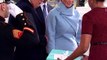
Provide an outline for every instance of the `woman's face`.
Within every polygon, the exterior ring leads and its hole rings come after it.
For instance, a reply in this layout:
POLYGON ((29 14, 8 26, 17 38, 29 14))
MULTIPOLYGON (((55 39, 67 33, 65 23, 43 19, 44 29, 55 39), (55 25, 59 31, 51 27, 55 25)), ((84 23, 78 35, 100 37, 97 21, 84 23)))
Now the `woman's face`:
POLYGON ((64 4, 65 6, 69 8, 70 7, 73 5, 74 1, 75 0, 61 0, 64 4))

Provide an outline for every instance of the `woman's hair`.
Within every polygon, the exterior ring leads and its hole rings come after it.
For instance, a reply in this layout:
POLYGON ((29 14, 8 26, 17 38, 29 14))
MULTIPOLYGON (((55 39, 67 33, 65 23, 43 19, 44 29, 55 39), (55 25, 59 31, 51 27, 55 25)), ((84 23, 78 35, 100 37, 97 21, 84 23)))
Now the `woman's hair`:
POLYGON ((98 2, 104 2, 106 0, 95 0, 98 2))

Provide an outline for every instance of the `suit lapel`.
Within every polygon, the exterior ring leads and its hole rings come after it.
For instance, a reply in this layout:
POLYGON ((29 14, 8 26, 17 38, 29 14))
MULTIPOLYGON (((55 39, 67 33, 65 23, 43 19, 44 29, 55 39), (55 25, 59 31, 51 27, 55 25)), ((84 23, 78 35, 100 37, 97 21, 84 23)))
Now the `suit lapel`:
POLYGON ((44 22, 45 20, 44 15, 43 17, 43 13, 41 7, 39 7, 35 9, 41 21, 44 22))

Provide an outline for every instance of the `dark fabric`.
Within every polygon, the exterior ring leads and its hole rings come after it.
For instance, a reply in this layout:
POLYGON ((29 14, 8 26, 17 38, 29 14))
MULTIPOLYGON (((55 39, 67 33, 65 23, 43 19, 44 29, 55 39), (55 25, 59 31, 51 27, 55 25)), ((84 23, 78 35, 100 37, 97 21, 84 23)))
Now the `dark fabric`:
MULTIPOLYGON (((34 46, 30 48, 29 47, 25 48, 27 47, 21 48, 23 47, 16 46, 15 56, 15 60, 45 60, 47 56, 46 50, 46 46, 47 42, 45 37, 45 33, 44 28, 45 30, 45 23, 44 25, 40 18, 36 12, 33 8, 31 4, 29 2, 22 0, 20 0, 17 4, 26 14, 26 16, 31 23, 32 25, 35 29, 36 30, 37 28, 37 33, 34 34, 38 35, 37 34, 39 35, 40 43, 39 44, 34 46)), ((13 27, 15 23, 16 23, 14 19, 15 18, 10 17, 9 19, 9 23, 13 25, 13 27)), ((31 36, 28 38, 33 38, 31 36)), ((23 40, 23 42, 22 45, 24 42, 23 40)))
POLYGON ((22 31, 23 31, 23 28, 27 25, 28 25, 26 19, 27 18, 25 18, 23 13, 19 14, 18 14, 15 19, 17 22, 17 24, 16 22, 14 26, 17 28, 15 29, 18 29, 22 31), (25 20, 22 20, 23 19, 25 20), (26 22, 26 25, 25 24, 26 22))
POLYGON ((14 53, 13 55, 14 51, 14 42, 12 33, 12 29, 13 29, 11 25, 7 24, 3 21, 5 21, 1 16, 0 18, 0 60, 13 60, 14 53))
MULTIPOLYGON (((33 23, 34 28, 37 28, 37 31, 39 35, 40 43, 42 44, 44 44, 42 45, 46 47, 46 43, 45 32, 45 25, 43 21, 41 19, 37 12, 33 9, 32 5, 28 2, 25 2, 21 0, 21 2, 20 0, 17 4, 24 12, 29 13, 32 15, 33 21, 29 21, 32 23, 33 23), (29 10, 29 11, 28 12, 28 10, 29 10), (44 39, 45 39, 45 40, 44 41, 44 39), (42 43, 42 42, 43 42, 44 43, 42 43)), ((10 23, 11 23, 11 22, 10 21, 10 23)))
POLYGON ((42 29, 41 27, 42 33, 41 31, 42 34, 40 35, 45 35, 45 19, 43 15, 43 13, 41 9, 41 7, 36 8, 35 10, 38 15, 39 20, 43 23, 41 23, 42 25, 42 29))
POLYGON ((21 37, 22 38, 18 39, 16 43, 17 43, 16 46, 17 47, 28 48, 29 49, 39 44, 39 40, 38 42, 37 37, 36 35, 35 37, 36 33, 31 33, 30 31, 24 30, 23 34, 24 33, 21 37))
POLYGON ((107 58, 107 45, 106 44, 100 45, 93 45, 94 43, 99 42, 107 42, 107 38, 106 40, 107 36, 107 17, 106 19, 107 15, 107 10, 106 12, 107 8, 95 8, 93 9, 89 12, 83 16, 82 27, 82 34, 91 34, 92 35, 91 44, 90 51, 89 60, 106 60, 107 58))
POLYGON ((47 16, 46 11, 46 5, 43 5, 43 14, 45 18, 47 16))
MULTIPOLYGON (((39 27, 41 30, 39 34, 42 35, 40 37, 42 41, 42 38, 44 42, 45 40, 46 42, 45 32, 46 28, 45 27, 45 18, 43 14, 43 12, 40 6, 39 7, 35 9, 38 16, 37 20, 40 20, 41 24, 41 27, 39 27)), ((46 8, 48 9, 48 13, 53 7, 48 4, 47 3, 47 7, 46 8)), ((43 43, 41 42, 43 45, 44 43, 43 41, 43 43)), ((47 42, 46 43, 47 45, 47 42)))
POLYGON ((20 39, 16 39, 16 46, 21 46, 21 47, 31 47, 36 45, 38 45, 39 42, 38 35, 37 35, 37 31, 33 27, 30 22, 27 21, 27 18, 25 18, 24 14, 21 13, 21 14, 19 14, 16 16, 16 18, 14 18, 11 15, 9 20, 9 24, 13 25, 15 29, 22 30, 23 31, 23 34, 20 39), (30 31, 27 31, 27 30, 23 30, 24 27, 28 27, 34 30, 34 33, 31 33, 30 31), (26 25, 24 25, 26 23, 26 25), (24 20, 23 20, 24 19, 24 20), (12 20, 13 20, 13 21, 12 20), (12 22, 11 21, 12 21, 12 22))

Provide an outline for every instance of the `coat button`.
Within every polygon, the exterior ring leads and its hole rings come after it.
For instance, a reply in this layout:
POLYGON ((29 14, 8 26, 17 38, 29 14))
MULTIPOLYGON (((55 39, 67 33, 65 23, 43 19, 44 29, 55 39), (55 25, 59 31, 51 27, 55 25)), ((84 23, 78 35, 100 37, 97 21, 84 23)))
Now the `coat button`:
POLYGON ((23 16, 23 14, 20 15, 23 16))
POLYGON ((25 19, 26 18, 22 18, 23 22, 25 19))
POLYGON ((25 26, 27 23, 24 23, 25 26))

